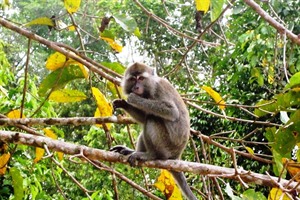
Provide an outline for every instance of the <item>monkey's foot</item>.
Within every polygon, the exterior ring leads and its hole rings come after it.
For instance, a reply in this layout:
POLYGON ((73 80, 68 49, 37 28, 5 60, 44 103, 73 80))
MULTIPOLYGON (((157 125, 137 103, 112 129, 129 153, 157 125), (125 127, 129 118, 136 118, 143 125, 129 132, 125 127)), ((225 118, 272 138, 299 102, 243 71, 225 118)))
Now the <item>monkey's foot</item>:
POLYGON ((135 152, 137 151, 134 152, 129 156, 128 161, 131 166, 137 166, 139 162, 144 162, 150 160, 155 160, 156 158, 156 157, 145 152, 135 152))
POLYGON ((133 153, 135 151, 122 145, 117 145, 113 147, 109 150, 111 151, 119 153, 123 155, 128 155, 133 153))

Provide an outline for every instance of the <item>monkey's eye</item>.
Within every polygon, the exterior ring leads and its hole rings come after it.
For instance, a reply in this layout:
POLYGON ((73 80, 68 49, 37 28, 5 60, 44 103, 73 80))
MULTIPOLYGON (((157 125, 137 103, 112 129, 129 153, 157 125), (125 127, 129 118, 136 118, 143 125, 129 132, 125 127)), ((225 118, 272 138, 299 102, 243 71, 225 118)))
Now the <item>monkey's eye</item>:
POLYGON ((130 77, 128 80, 131 82, 135 82, 136 80, 136 78, 134 77, 130 77))
POLYGON ((139 79, 138 80, 142 81, 146 78, 142 76, 141 76, 137 78, 139 79))

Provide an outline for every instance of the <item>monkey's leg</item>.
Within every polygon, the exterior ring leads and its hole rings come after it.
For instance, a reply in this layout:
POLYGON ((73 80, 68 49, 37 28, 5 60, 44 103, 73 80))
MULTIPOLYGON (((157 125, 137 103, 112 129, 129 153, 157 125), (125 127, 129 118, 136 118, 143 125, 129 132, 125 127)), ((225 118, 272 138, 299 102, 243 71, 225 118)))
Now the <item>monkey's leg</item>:
POLYGON ((147 149, 146 145, 145 144, 144 133, 142 132, 139 137, 137 142, 136 151, 131 154, 128 159, 129 164, 132 166, 136 166, 138 163, 138 161, 142 161, 154 160, 156 159, 156 155, 151 152, 151 150, 147 149))

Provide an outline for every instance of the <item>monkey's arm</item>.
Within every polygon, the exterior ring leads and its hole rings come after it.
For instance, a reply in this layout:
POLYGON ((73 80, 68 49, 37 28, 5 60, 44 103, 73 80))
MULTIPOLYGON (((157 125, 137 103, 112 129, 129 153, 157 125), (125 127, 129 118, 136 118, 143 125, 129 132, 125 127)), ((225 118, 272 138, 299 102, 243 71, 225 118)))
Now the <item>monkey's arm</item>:
POLYGON ((133 93, 130 93, 127 100, 128 104, 146 113, 147 114, 152 114, 152 115, 160 117, 167 120, 174 121, 178 119, 179 117, 179 111, 172 99, 168 100, 155 100, 143 98, 133 93))
POLYGON ((140 123, 144 123, 145 121, 145 113, 142 111, 136 108, 129 104, 123 99, 118 99, 113 101, 113 105, 114 109, 121 108, 125 110, 126 112, 138 122, 140 123))

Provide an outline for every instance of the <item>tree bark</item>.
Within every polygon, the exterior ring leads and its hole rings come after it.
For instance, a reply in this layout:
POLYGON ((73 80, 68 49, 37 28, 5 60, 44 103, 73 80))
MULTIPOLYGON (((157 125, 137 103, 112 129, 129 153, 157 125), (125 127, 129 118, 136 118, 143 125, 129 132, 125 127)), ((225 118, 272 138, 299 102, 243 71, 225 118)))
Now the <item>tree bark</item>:
MULTIPOLYGON (((207 164, 197 163, 178 160, 156 160, 154 161, 148 161, 143 163, 139 163, 138 166, 153 168, 158 168, 177 171, 182 171, 187 172, 214 177, 220 177, 243 181, 246 183, 255 183, 255 184, 273 187, 279 187, 300 192, 300 188, 297 182, 282 179, 278 182, 279 178, 272 176, 260 174, 240 169, 236 170, 232 168, 221 167, 207 164)), ((56 140, 46 137, 32 135, 18 132, 6 131, 0 131, 0 141, 10 143, 20 144, 25 145, 43 148, 45 144, 50 150, 62 152, 69 155, 78 155, 82 154, 86 157, 91 160, 96 160, 112 162, 117 162, 127 164, 126 157, 116 153, 98 149, 92 148, 86 146, 73 144, 56 140)))

